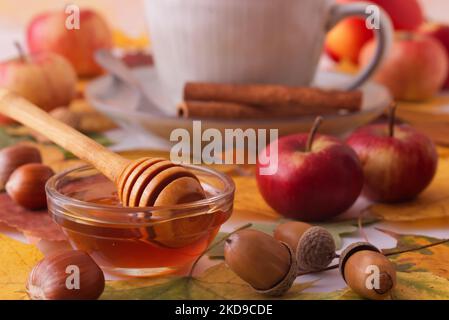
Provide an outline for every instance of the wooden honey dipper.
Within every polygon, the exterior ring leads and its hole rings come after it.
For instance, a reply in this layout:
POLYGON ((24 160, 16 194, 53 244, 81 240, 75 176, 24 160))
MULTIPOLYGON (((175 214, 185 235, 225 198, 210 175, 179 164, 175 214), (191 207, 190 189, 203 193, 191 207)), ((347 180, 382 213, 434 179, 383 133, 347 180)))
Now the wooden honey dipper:
POLYGON ((94 166, 117 186, 118 194, 120 200, 124 206, 131 207, 161 206, 172 205, 200 200, 206 197, 205 193, 199 181, 195 175, 183 167, 162 158, 142 158, 134 161, 126 159, 99 144, 73 128, 55 119, 47 113, 23 98, 4 89, 0 89, 0 113, 17 121, 38 132, 65 149, 94 166))

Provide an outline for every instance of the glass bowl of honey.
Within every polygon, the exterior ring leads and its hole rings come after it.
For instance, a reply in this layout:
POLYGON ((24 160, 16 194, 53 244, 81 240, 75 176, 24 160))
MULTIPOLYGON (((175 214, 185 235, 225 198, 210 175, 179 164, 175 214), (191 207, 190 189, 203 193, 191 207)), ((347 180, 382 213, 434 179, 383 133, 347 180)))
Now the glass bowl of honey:
POLYGON ((115 185, 92 166, 86 166, 67 171, 52 177, 46 185, 48 208, 52 217, 62 228, 73 248, 87 252, 103 270, 109 273, 130 276, 149 276, 186 271, 189 267, 207 248, 215 237, 223 223, 227 221, 232 212, 235 186, 231 178, 210 168, 186 165, 185 167, 197 176, 206 193, 205 199, 184 204, 168 206, 133 208, 123 207, 118 198, 115 185))

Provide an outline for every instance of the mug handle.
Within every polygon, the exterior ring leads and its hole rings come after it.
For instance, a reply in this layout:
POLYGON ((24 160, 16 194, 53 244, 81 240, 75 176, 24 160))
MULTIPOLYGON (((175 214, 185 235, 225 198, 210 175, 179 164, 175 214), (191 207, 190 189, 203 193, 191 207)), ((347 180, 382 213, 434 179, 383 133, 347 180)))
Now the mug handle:
MULTIPOLYGON (((345 89, 350 90, 356 89, 368 80, 382 61, 385 56, 388 52, 393 40, 393 30, 392 23, 388 15, 383 10, 383 9, 377 6, 379 10, 379 28, 374 28, 375 35, 377 39, 377 47, 374 56, 368 65, 362 69, 360 73, 355 78, 345 89)), ((327 25, 327 29, 328 31, 343 19, 352 16, 357 16, 367 18, 369 18, 371 14, 367 9, 375 4, 364 2, 359 3, 343 4, 334 4, 330 12, 329 21, 327 25)))

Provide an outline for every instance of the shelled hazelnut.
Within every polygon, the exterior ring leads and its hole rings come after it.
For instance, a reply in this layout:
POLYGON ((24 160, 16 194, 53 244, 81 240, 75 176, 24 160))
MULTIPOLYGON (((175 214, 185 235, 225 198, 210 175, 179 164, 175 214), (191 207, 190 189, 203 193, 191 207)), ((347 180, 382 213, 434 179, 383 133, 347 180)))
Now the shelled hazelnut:
POLYGON ((390 260, 376 247, 366 242, 358 242, 347 247, 342 253, 340 257, 339 268, 344 280, 353 291, 364 298, 376 300, 381 300, 387 298, 396 284, 396 270, 390 260))
POLYGON ((321 270, 328 266, 336 256, 336 246, 332 236, 326 229, 301 222, 291 221, 278 225, 274 232, 274 238, 280 241, 287 243, 295 251, 299 272, 317 271, 321 270))
POLYGON ((240 278, 249 284, 260 293, 272 296, 280 296, 290 289, 296 277, 297 266, 295 257, 290 247, 286 244, 278 241, 272 237, 260 231, 252 230, 242 230, 230 236, 225 243, 225 260, 230 269, 234 271, 240 278))
POLYGON ((12 173, 6 185, 6 190, 8 194, 16 203, 25 208, 32 210, 36 210, 45 208, 47 204, 46 199, 45 185, 48 179, 54 175, 53 169, 45 165, 37 163, 32 163, 21 166, 12 173))
POLYGON ((32 300, 89 300, 98 299, 105 287, 105 280, 103 272, 90 256, 86 253, 82 251, 69 250, 67 251, 53 253, 42 260, 35 266, 29 276, 26 286, 27 293, 32 300))
POLYGON ((3 189, 11 175, 16 169, 23 165, 30 163, 41 163, 42 159, 39 150, 33 147, 24 145, 16 145, 5 148, 0 151, 0 189, 3 189))

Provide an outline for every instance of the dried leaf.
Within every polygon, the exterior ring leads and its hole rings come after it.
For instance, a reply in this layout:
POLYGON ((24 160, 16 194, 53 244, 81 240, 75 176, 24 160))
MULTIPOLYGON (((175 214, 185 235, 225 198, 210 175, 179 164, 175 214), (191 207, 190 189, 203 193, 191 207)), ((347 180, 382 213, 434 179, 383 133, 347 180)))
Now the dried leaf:
POLYGON ((396 204, 375 204, 369 207, 368 211, 378 217, 388 221, 413 221, 429 219, 436 219, 445 217, 449 217, 449 158, 440 159, 436 176, 434 180, 431 184, 418 198, 411 202, 396 204))
POLYGON ((79 113, 80 117, 79 127, 78 128, 81 132, 90 133, 99 133, 103 132, 117 128, 117 125, 111 120, 105 116, 97 112, 86 112, 82 113, 79 113))
POLYGON ((13 145, 22 141, 26 141, 31 140, 31 138, 27 136, 16 136, 9 134, 7 130, 5 128, 1 127, 0 128, 0 149, 13 145))
POLYGON ((258 189, 256 181, 254 177, 242 176, 237 177, 233 177, 236 187, 235 199, 234 204, 234 215, 241 215, 242 217, 249 216, 265 216, 269 218, 280 218, 279 214, 274 211, 265 201, 262 197, 258 189))
MULTIPOLYGON (((421 250, 394 255, 389 257, 395 264, 398 272, 398 284, 392 295, 394 299, 449 299, 449 244, 445 243, 433 247, 427 248, 421 250)), ((386 253, 393 252, 400 250, 415 248, 437 242, 442 240, 426 236, 414 235, 403 235, 390 231, 380 230, 398 240, 395 249, 384 250, 386 253)))
MULTIPOLYGON (((397 272, 397 284, 389 299, 394 300, 449 300, 449 281, 443 278, 427 272, 413 272, 409 273, 401 272, 397 272)), ((343 289, 338 291, 323 293, 303 293, 298 296, 301 300, 360 300, 362 298, 349 289, 343 289)))
POLYGON ((28 210, 14 203, 6 193, 2 193, 0 196, 0 222, 5 224, 10 227, 15 228, 31 236, 52 241, 61 241, 66 240, 66 238, 60 227, 51 218, 47 210, 33 211, 28 210))
MULTIPOLYGON (((197 300, 234 299, 254 300, 269 299, 269 297, 264 296, 256 292, 247 284, 235 275, 223 262, 208 269, 198 277, 193 278, 168 276, 164 277, 147 279, 139 279, 120 281, 114 281, 108 282, 101 299, 143 299, 147 300, 151 299, 170 300, 197 300)), ((282 299, 296 299, 300 296, 302 291, 312 286, 314 282, 306 282, 308 283, 295 284, 290 290, 282 299)))
POLYGON ((449 300, 449 281, 446 279, 427 272, 414 272, 410 273, 398 272, 397 275, 398 283, 392 294, 392 299, 397 300, 449 300))
POLYGON ((318 292, 305 292, 298 296, 299 300, 361 300, 362 298, 356 294, 351 290, 346 288, 346 289, 339 290, 331 292, 322 292, 324 293, 318 292))
MULTIPOLYGON (((403 272, 429 272, 435 275, 449 280, 449 243, 439 245, 416 251, 390 256, 390 258, 396 265, 396 270, 403 272)), ((440 239, 425 236, 415 235, 402 235, 389 231, 378 229, 381 231, 396 239, 397 239, 397 246, 393 249, 384 250, 385 253, 390 253, 400 250, 414 248, 426 245, 440 241, 440 239)))
POLYGON ((37 262, 43 258, 42 254, 35 246, 21 243, 2 234, 0 234, 0 284, 1 300, 8 300, 27 299, 27 295, 25 290, 25 286, 29 273, 37 262))
POLYGON ((447 133, 447 127, 449 123, 449 115, 447 112, 447 107, 449 103, 449 97, 445 95, 440 95, 425 103, 401 102, 398 107, 397 112, 397 117, 412 125, 419 130, 425 133, 433 139, 437 143, 445 145, 449 145, 449 136, 447 133))

